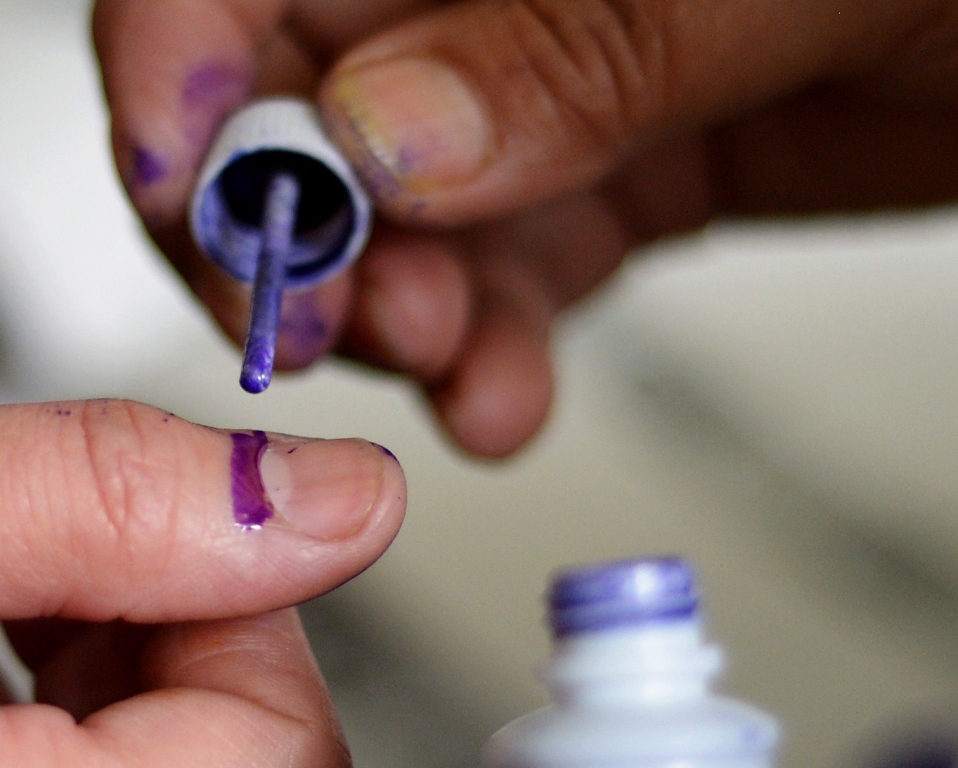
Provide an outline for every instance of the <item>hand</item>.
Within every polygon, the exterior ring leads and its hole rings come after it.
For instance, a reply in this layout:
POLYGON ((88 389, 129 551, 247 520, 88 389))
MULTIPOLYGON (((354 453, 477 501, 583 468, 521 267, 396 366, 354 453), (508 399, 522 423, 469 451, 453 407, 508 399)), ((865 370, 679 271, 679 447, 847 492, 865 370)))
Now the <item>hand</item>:
POLYGON ((328 126, 362 175, 387 220, 354 271, 333 283, 286 301, 278 362, 288 367, 304 366, 337 343, 347 355, 418 378, 452 437, 474 454, 500 457, 522 446, 542 424, 552 395, 548 332, 559 311, 596 287, 633 248, 661 236, 698 227, 714 216, 796 213, 938 203, 955 200, 958 187, 958 6, 950 0, 716 0, 462 0, 100 0, 93 23, 111 109, 116 159, 131 196, 153 236, 232 338, 243 337, 248 292, 228 283, 197 256, 184 230, 185 206, 198 164, 222 116, 256 93, 286 91, 317 98, 328 126))
POLYGON ((404 511, 405 489, 400 466, 379 447, 358 440, 318 441, 207 429, 141 405, 111 401, 0 407, 0 449, 4 506, 0 521, 0 612, 15 648, 35 673, 38 704, 0 706, 0 768, 123 765, 257 766, 348 766, 348 754, 320 674, 291 605, 334 588, 372 563, 394 537, 404 511))

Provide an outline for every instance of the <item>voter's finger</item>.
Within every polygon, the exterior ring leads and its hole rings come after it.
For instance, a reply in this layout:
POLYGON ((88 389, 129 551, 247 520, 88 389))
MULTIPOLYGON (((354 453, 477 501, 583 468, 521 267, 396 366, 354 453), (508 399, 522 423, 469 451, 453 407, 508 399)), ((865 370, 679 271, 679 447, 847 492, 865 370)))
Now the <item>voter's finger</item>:
POLYGON ((260 432, 215 430, 191 424, 162 411, 132 402, 102 401, 0 407, 0 456, 2 460, 3 513, 0 517, 0 619, 22 619, 50 616, 97 621, 164 622, 248 615, 293 604, 337 586, 373 562, 394 537, 404 512, 404 480, 397 462, 381 448, 361 440, 309 440, 260 432))

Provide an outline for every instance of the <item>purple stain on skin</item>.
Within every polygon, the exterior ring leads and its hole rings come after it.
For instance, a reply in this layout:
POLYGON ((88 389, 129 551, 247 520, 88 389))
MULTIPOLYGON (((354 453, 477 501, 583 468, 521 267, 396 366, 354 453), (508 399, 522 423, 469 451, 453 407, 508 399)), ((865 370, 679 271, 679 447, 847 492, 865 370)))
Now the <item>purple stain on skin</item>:
POLYGON ((303 292, 287 292, 284 298, 284 304, 278 333, 283 339, 284 351, 288 364, 294 367, 305 366, 328 351, 333 341, 329 326, 316 305, 314 296, 310 291, 303 292))
POLYGON ((421 149, 420 144, 425 142, 427 138, 423 137, 423 142, 417 142, 415 146, 403 146, 400 150, 396 159, 394 170, 395 173, 401 175, 407 175, 415 172, 418 167, 422 164, 424 154, 421 149))
MULTIPOLYGON (((362 181, 364 188, 377 201, 390 201, 408 194, 406 188, 396 175, 374 160, 363 160, 355 169, 362 181)), ((406 215, 412 223, 420 222, 426 207, 425 201, 418 199, 413 194, 413 199, 405 203, 406 215)), ((412 152, 402 152, 400 159, 400 164, 412 163, 412 152)), ((400 170, 399 174, 408 173, 408 170, 400 170)))
POLYGON ((190 74, 184 82, 182 97, 184 105, 189 108, 203 105, 212 101, 222 101, 224 96, 234 98, 245 96, 248 89, 246 79, 236 67, 224 63, 212 62, 199 67, 190 74))
POLYGON ((403 184, 388 170, 377 162, 370 160, 364 160, 356 169, 363 181, 365 187, 373 197, 379 200, 388 200, 402 194, 404 190, 403 184))
POLYGON ((259 529, 274 513, 273 506, 267 497, 260 470, 260 461, 268 445, 268 439, 264 432, 258 430, 251 433, 232 433, 233 446, 231 458, 231 487, 235 522, 244 528, 251 529, 259 529))
POLYGON ((184 112, 186 137, 194 147, 197 163, 227 115, 247 99, 251 91, 252 73, 240 67, 220 62, 209 62, 197 68, 184 80, 181 95, 184 112))
POLYGON ((133 147, 133 170, 132 181, 134 185, 149 186, 159 182, 167 176, 170 170, 168 162, 157 154, 141 147, 133 147))
POLYGON ((426 208, 426 201, 418 200, 413 202, 408 211, 407 216, 410 222, 415 223, 421 223, 423 219, 423 214, 426 208))

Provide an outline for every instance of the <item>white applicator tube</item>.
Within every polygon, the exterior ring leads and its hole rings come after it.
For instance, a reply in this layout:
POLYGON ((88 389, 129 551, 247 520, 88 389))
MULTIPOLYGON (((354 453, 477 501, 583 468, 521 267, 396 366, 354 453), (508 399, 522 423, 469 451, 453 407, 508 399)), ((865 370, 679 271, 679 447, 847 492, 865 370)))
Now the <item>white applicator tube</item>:
POLYGON ((190 223, 195 243, 214 264, 236 279, 252 285, 257 275, 274 274, 270 295, 255 302, 246 347, 258 350, 253 366, 248 353, 241 384, 250 392, 263 391, 270 381, 276 333, 283 292, 286 288, 313 285, 332 278, 356 259, 367 243, 372 223, 372 204, 344 157, 326 136, 315 107, 299 99, 279 98, 260 101, 243 108, 226 122, 202 167, 191 204, 190 223), (298 191, 291 211, 290 234, 280 249, 268 240, 275 223, 269 214, 270 191, 279 177, 289 179, 298 191))

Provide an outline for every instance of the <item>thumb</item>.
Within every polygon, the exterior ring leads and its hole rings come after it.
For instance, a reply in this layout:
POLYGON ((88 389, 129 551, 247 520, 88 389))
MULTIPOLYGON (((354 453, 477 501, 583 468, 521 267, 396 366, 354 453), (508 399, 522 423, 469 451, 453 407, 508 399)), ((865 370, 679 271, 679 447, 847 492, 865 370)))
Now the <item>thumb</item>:
POLYGON ((673 132, 694 132, 816 79, 854 73, 885 56, 934 19, 943 4, 932 0, 850 3, 833 0, 721 0, 707 4, 682 0, 474 0, 435 10, 376 37, 346 55, 329 76, 321 95, 326 121, 359 169, 382 208, 397 218, 435 224, 459 224, 495 215, 592 184, 631 154, 673 132))
POLYGON ((55 615, 90 621, 121 619, 141 623, 226 618, 263 612, 300 602, 332 589, 366 568, 385 550, 399 527, 405 504, 405 485, 399 465, 375 445, 357 440, 308 440, 258 432, 227 432, 197 426, 145 405, 112 401, 6 406, 0 409, 0 618, 13 620, 55 615))

